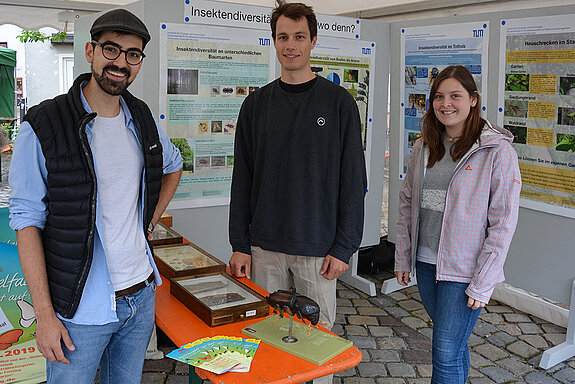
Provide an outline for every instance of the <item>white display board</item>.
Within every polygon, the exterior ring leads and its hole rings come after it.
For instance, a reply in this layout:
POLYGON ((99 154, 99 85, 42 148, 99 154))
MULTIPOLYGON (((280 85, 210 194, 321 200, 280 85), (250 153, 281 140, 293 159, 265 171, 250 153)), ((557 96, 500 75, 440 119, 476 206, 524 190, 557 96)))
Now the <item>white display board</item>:
MULTIPOLYGON (((401 41, 400 68, 404 68, 404 76, 396 76, 399 83, 401 105, 400 112, 400 136, 399 157, 400 161, 399 178, 403 180, 406 170, 406 164, 407 158, 415 141, 420 135, 419 122, 431 104, 428 98, 434 79, 445 67, 452 65, 464 65, 469 69, 475 80, 482 99, 487 98, 487 73, 489 30, 489 21, 479 21, 468 23, 460 23, 414 27, 401 27, 401 41)), ((483 115, 487 109, 483 105, 483 115)))
POLYGON ((557 15, 544 17, 513 19, 505 19, 501 21, 500 47, 499 92, 498 124, 510 130, 516 136, 513 145, 518 155, 523 185, 521 193, 521 206, 574 218, 575 217, 575 15, 557 15))
POLYGON ((356 101, 359 110, 361 122, 363 147, 365 154, 368 183, 369 187, 369 173, 372 147, 373 111, 374 90, 375 84, 372 74, 375 67, 376 47, 375 42, 356 40, 347 40, 325 37, 320 40, 312 51, 310 60, 312 69, 315 73, 347 89, 356 101))

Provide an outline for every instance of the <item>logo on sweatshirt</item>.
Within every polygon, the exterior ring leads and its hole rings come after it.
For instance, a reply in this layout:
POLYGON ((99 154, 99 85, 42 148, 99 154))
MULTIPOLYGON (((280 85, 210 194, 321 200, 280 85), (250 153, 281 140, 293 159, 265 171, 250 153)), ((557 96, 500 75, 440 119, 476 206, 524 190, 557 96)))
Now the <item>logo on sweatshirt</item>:
POLYGON ((318 127, 319 126, 324 126, 325 124, 325 118, 323 117, 319 117, 317 120, 318 127))

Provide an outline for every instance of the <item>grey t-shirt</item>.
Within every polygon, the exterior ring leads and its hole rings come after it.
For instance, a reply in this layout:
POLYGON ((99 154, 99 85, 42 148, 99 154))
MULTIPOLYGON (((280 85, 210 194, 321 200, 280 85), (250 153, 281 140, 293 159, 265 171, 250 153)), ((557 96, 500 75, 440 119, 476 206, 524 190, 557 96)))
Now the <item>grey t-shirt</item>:
POLYGON ((102 225, 98 227, 98 234, 102 240, 113 286, 116 291, 124 289, 144 280, 151 274, 152 268, 148 259, 145 236, 142 230, 142 210, 140 204, 141 185, 144 163, 143 155, 140 144, 135 136, 126 125, 125 116, 122 109, 116 117, 109 118, 97 116, 93 128, 92 150, 95 158, 98 187, 99 208, 102 213, 102 225))
POLYGON ((444 157, 431 168, 427 169, 424 177, 422 198, 419 219, 419 228, 417 258, 418 261, 432 264, 437 264, 437 257, 443 218, 444 214, 447 189, 456 165, 450 154, 452 142, 444 139, 444 144, 446 151, 444 157))

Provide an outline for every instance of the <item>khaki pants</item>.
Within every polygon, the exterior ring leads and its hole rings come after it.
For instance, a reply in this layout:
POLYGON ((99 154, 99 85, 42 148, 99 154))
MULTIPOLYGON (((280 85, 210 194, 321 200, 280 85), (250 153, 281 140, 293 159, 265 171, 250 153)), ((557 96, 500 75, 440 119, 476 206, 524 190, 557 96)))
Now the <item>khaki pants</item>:
MULTIPOLYGON (((335 321, 336 315, 336 287, 337 279, 329 280, 319 274, 324 261, 324 257, 295 256, 283 253, 264 250, 259 247, 251 247, 252 256, 251 265, 251 279, 259 286, 271 293, 279 289, 289 290, 291 287, 295 287, 297 293, 308 297, 316 301, 320 308, 320 320, 326 328, 331 329, 335 321)), ((314 380, 314 384, 327 384, 332 382, 333 374, 314 380)))

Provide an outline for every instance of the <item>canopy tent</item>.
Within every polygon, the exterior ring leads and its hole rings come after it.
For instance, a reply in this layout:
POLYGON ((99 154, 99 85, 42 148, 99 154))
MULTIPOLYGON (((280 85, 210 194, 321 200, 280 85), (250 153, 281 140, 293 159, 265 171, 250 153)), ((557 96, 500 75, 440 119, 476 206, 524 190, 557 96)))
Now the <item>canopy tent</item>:
MULTIPOLYGON (((477 6, 502 7, 502 9, 514 9, 517 0, 357 0, 353 1, 345 0, 287 0, 291 2, 301 1, 313 7, 317 13, 355 17, 366 19, 398 17, 402 19, 407 15, 414 13, 443 11, 450 15, 459 14, 463 8, 477 6)), ((138 0, 0 0, 0 24, 13 24, 25 29, 38 29, 44 27, 52 27, 61 31, 72 32, 74 27, 74 21, 80 17, 131 3, 138 0)), ((269 7, 274 7, 277 0, 217 0, 219 1, 269 7)), ((536 0, 521 0, 522 6, 528 8, 541 7, 540 2, 536 0)), ((546 0, 546 5, 564 5, 569 4, 571 0, 546 0)), ((169 2, 182 0, 161 0, 169 2)))
POLYGON ((0 47, 0 118, 15 118, 15 74, 14 70, 16 65, 16 51, 6 48, 0 47))
MULTIPOLYGON (((93 13, 128 4, 138 0, 4 0, 0 0, 0 24, 13 24, 25 29, 38 29, 44 27, 52 27, 61 31, 72 32, 74 27, 74 21, 78 18, 93 13)), ((493 2, 501 0, 357 0, 353 1, 345 0, 298 0, 312 6, 317 13, 337 15, 344 15, 354 17, 366 17, 362 14, 367 11, 373 16, 389 14, 389 10, 396 13, 410 12, 415 10, 436 9, 480 2, 493 2)), ((220 0, 218 1, 269 7, 275 7, 276 0, 220 0)), ((175 2, 181 0, 162 0, 164 1, 175 2)), ((297 0, 287 0, 293 2, 297 0)))

